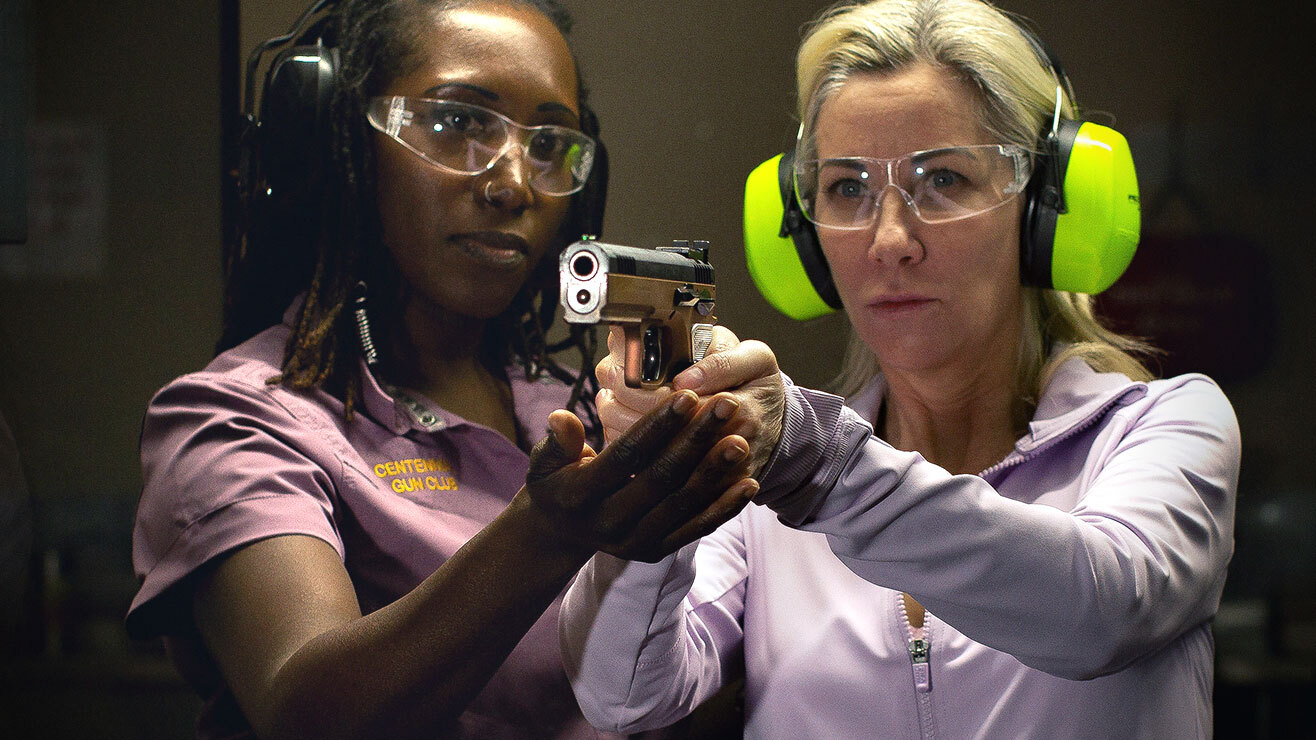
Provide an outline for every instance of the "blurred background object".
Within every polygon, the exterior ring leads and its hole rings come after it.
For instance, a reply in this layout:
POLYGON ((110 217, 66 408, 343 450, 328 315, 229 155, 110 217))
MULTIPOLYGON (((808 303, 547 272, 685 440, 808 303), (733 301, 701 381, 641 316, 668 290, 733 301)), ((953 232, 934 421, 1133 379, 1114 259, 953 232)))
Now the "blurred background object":
MULTIPOLYGON (((0 669, 0 710, 16 737, 178 738, 190 736, 197 703, 155 644, 130 643, 119 625, 136 584, 130 568, 131 522, 140 483, 137 440, 142 411, 157 387, 207 362, 219 329, 221 249, 227 211, 223 172, 234 151, 221 134, 236 114, 242 63, 255 43, 284 31, 304 8, 306 0, 202 0, 190 3, 99 3, 86 0, 0 0, 0 411, 9 424, 30 499, 31 531, 22 526, 23 504, 0 503, 0 558, 27 551, 18 584, 0 568, 7 618, 16 620, 0 669)), ((1308 131, 1315 107, 1289 31, 1305 27, 1296 4, 1243 6, 1222 0, 1083 3, 1003 0, 1002 7, 1025 16, 1061 57, 1089 116, 1114 123, 1131 140, 1146 210, 1144 239, 1128 276, 1100 300, 1114 324, 1163 344, 1162 372, 1202 371, 1218 379, 1237 408, 1245 442, 1234 560, 1217 624, 1217 737, 1303 737, 1316 729, 1316 484, 1314 480, 1316 395, 1308 386, 1316 351, 1313 228, 1316 145, 1308 131)), ((719 319, 742 336, 767 340, 797 383, 825 387, 836 367, 848 329, 837 315, 798 324, 776 313, 753 289, 741 252, 741 189, 749 170, 794 141, 793 57, 802 26, 830 3, 820 0, 672 0, 662 3, 562 0, 577 18, 573 38, 612 159, 605 235, 612 242, 654 247, 676 238, 709 239, 719 279, 719 319)))

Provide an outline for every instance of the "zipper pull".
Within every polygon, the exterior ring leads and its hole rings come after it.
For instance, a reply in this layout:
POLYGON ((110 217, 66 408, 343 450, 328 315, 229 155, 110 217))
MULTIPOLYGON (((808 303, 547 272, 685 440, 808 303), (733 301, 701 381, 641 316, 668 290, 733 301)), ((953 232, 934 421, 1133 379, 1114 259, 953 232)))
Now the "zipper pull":
POLYGON ((909 642, 909 650, 913 664, 925 664, 929 662, 930 644, 925 639, 914 639, 909 642))
POLYGON ((924 639, 914 639, 909 641, 909 650, 911 658, 916 688, 920 692, 931 692, 931 683, 929 657, 930 653, 930 643, 924 639))

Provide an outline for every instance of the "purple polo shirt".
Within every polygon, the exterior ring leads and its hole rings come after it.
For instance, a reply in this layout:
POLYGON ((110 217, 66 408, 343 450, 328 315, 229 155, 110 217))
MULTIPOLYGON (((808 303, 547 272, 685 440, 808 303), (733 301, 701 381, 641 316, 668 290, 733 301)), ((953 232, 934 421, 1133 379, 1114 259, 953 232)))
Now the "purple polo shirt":
MULTIPOLYGON (((423 399, 391 396, 367 373, 363 400, 352 423, 345 422, 342 402, 321 390, 298 392, 265 381, 277 373, 291 329, 285 322, 218 356, 205 370, 173 380, 154 397, 145 416, 141 445, 144 485, 134 532, 133 559, 141 585, 127 616, 127 628, 137 636, 166 635, 180 669, 207 701, 199 725, 199 737, 240 736, 250 733, 223 680, 201 647, 191 620, 187 579, 198 567, 236 548, 272 536, 295 534, 319 537, 338 551, 353 581, 362 610, 368 614, 409 592, 504 509, 524 482, 529 456, 494 430, 456 416, 423 399)), ((581 717, 562 668, 557 639, 556 601, 530 630, 461 718, 461 737, 600 737, 581 717)), ((513 370, 510 377, 516 417, 527 439, 545 436, 548 413, 565 405, 570 390, 556 380, 527 381, 513 370)))

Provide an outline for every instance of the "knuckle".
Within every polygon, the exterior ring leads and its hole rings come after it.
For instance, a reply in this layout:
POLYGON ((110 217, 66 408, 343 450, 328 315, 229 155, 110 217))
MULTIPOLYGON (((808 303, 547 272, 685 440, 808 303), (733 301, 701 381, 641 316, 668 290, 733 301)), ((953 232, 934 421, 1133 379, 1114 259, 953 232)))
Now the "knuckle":
POLYGON ((612 378, 614 371, 614 365, 611 359, 611 354, 601 359, 595 368, 595 375, 596 379, 601 386, 606 388, 612 384, 612 378))
POLYGON ((706 369, 710 370, 717 374, 722 374, 727 372, 732 369, 733 365, 732 355, 726 353, 719 353, 705 357, 706 369))
POLYGON ((696 496, 687 490, 683 490, 672 497, 670 504, 671 509, 674 515, 678 520, 683 521, 687 520, 696 509, 699 503, 696 496))
POLYGON ((609 447, 610 454, 615 464, 625 470, 633 471, 642 466, 645 458, 640 442, 631 437, 623 434, 615 439, 609 447))
POLYGON ((607 543, 622 543, 628 536, 628 528, 623 518, 614 512, 601 511, 593 518, 591 529, 597 539, 607 543))
POLYGON ((769 346, 761 341, 757 340, 748 340, 741 345, 742 350, 763 364, 768 371, 775 373, 778 369, 775 354, 769 346))
POLYGON ((739 340, 735 333, 728 328, 720 325, 716 325, 713 330, 713 339, 711 345, 716 351, 721 352, 734 348, 739 344, 739 340))
POLYGON ((647 468, 647 477, 656 484, 667 486, 678 480, 681 476, 681 472, 684 466, 670 455, 664 454, 655 459, 647 468))

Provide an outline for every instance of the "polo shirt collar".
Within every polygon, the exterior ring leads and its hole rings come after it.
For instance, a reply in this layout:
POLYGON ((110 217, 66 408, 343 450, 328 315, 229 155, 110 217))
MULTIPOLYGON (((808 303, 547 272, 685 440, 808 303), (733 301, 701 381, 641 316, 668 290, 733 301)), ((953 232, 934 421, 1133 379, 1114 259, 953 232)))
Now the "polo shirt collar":
POLYGON ((363 405, 367 414, 381 424, 388 426, 395 434, 404 434, 409 431, 434 432, 447 428, 449 423, 431 403, 405 390, 390 386, 386 388, 378 380, 363 358, 358 360, 362 379, 363 405))

